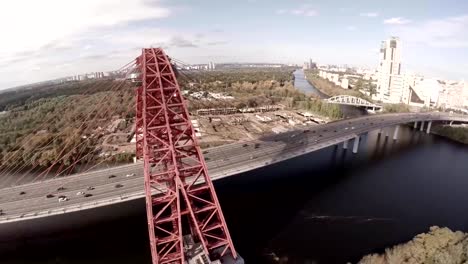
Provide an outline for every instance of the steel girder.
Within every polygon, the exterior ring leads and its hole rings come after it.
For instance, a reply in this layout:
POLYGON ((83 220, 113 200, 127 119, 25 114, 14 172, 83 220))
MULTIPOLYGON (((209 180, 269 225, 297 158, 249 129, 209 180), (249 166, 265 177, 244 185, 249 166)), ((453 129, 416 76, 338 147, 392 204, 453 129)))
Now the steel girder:
POLYGON ((192 235, 196 243, 201 243, 206 254, 212 257, 219 257, 230 253, 233 258, 237 257, 232 241, 211 180, 189 116, 186 104, 183 98, 170 61, 162 49, 158 48, 142 49, 142 55, 135 60, 141 70, 142 86, 137 92, 137 156, 138 154, 138 136, 140 130, 142 135, 141 146, 144 163, 145 185, 147 214, 152 260, 153 264, 174 263, 185 263, 183 235, 192 235), (215 256, 214 250, 220 256, 215 256), (159 190, 161 194, 154 194, 159 190))

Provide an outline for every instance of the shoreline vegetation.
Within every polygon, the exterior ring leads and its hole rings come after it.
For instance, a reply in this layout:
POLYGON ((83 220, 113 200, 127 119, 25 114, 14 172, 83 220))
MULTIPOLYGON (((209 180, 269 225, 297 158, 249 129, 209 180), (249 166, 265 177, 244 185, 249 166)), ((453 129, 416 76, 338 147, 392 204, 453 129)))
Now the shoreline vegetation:
POLYGON ((380 254, 370 254, 363 257, 357 264, 444 264, 457 264, 468 263, 468 233, 464 233, 460 231, 455 232, 445 227, 432 226, 428 232, 416 235, 411 241, 385 249, 385 252, 380 254))
POLYGON ((468 127, 454 127, 439 125, 432 127, 432 133, 455 141, 460 143, 467 144, 468 146, 468 127))

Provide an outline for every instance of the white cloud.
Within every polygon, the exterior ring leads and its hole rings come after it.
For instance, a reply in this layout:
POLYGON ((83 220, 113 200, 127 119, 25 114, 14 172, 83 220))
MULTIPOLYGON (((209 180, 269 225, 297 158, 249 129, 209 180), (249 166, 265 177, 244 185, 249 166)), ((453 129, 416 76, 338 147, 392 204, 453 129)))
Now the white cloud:
POLYGON ((360 16, 363 17, 369 17, 371 18, 380 16, 379 15, 379 13, 377 12, 368 12, 364 13, 360 13, 360 16))
POLYGON ((411 22, 411 20, 406 19, 402 17, 394 17, 392 18, 386 19, 384 20, 384 24, 395 25, 402 25, 407 24, 411 22))
POLYGON ((280 15, 284 14, 288 14, 300 16, 310 16, 308 17, 316 16, 318 15, 318 11, 314 9, 309 5, 304 5, 294 9, 280 9, 275 12, 280 15))
POLYGON ((416 44, 440 48, 453 48, 468 47, 468 15, 462 15, 464 16, 449 17, 442 19, 434 19, 412 24, 395 27, 390 30, 390 34, 398 35, 404 41, 412 44, 416 44))
POLYGON ((167 17, 170 13, 169 9, 162 7, 156 3, 151 4, 147 1, 143 0, 122 0, 117 4, 112 0, 82 0, 72 3, 70 1, 56 0, 43 0, 39 1, 21 0, 5 1, 0 10, 0 31, 4 37, 8 35, 0 41, 0 57, 8 57, 14 54, 32 50, 37 50, 53 42, 62 43, 66 44, 78 36, 82 33, 100 28, 124 24, 134 21, 167 17))

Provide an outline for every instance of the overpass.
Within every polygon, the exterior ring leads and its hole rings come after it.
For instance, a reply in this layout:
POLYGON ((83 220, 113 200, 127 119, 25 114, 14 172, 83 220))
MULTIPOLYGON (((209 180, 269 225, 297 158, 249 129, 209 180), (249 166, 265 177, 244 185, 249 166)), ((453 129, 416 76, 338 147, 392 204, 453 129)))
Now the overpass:
MULTIPOLYGON (((276 135, 267 136, 258 140, 234 143, 204 150, 203 152, 212 180, 217 180, 286 160, 330 146, 343 143, 343 148, 348 148, 348 142, 353 139, 352 152, 358 152, 359 142, 359 136, 373 130, 392 129, 394 139, 398 138, 398 126, 404 124, 414 124, 414 128, 429 133, 432 123, 441 121, 468 123, 468 116, 453 115, 437 113, 398 113, 367 116, 351 119, 346 119, 321 125, 317 125, 276 135)), ((0 209, 3 213, 0 217, 0 224, 21 221, 91 209, 119 203, 144 197, 143 184, 143 163, 136 163, 87 173, 0 189, 0 209), (66 195, 70 200, 58 203, 58 195, 66 195), (81 191, 92 194, 89 198, 76 193, 81 191), (51 193, 54 197, 46 198, 51 193)))
POLYGON ((347 95, 337 95, 339 96, 334 96, 329 98, 325 100, 327 103, 345 105, 349 105, 359 107, 364 107, 367 109, 377 110, 381 110, 382 106, 374 104, 363 99, 358 97, 347 95))

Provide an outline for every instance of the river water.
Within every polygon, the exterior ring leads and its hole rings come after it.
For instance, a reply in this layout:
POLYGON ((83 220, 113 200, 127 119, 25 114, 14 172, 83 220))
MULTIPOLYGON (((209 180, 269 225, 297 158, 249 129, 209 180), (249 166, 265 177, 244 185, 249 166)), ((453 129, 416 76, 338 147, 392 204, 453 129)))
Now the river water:
MULTIPOLYGON (((294 72, 294 84, 295 88, 309 95, 314 95, 322 99, 326 99, 330 97, 322 92, 311 84, 306 78, 303 69, 299 69, 294 72)), ((340 105, 340 108, 345 118, 350 118, 365 115, 368 113, 363 109, 358 108, 351 106, 340 105)))

